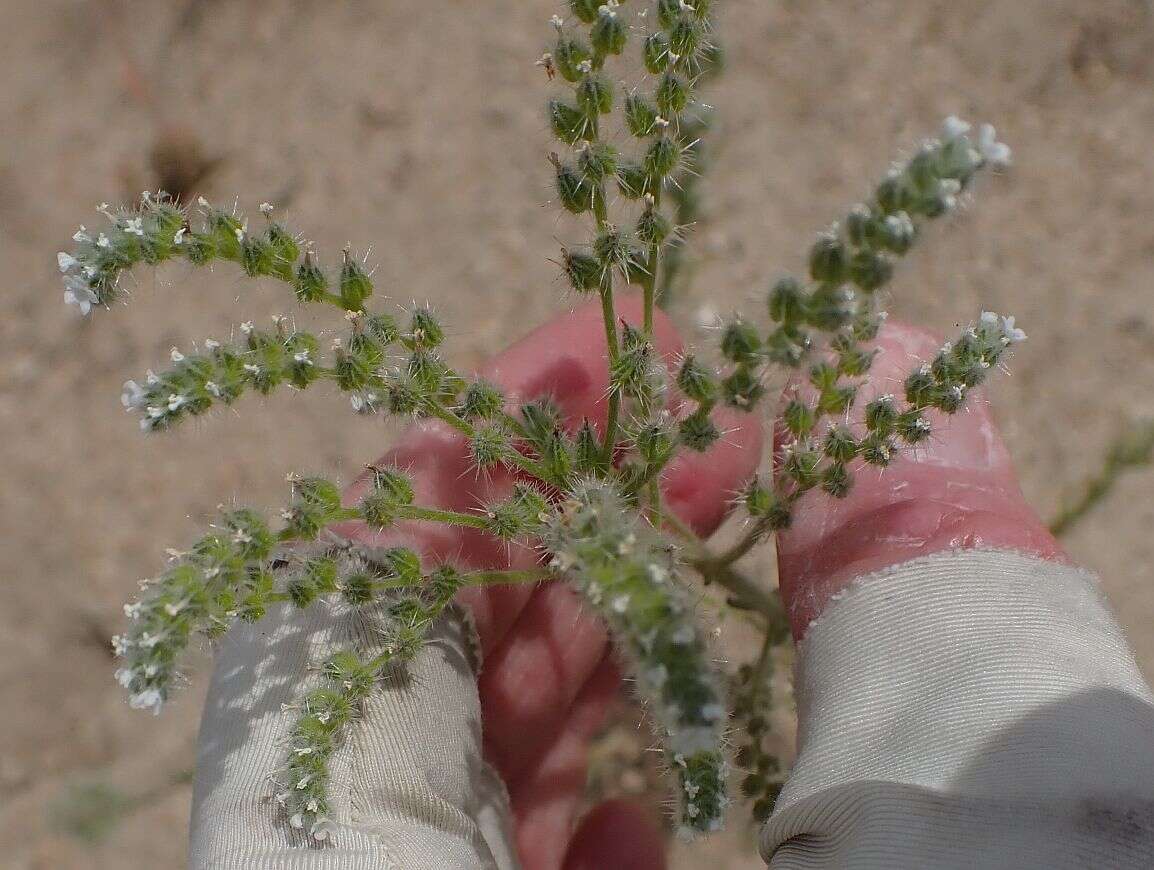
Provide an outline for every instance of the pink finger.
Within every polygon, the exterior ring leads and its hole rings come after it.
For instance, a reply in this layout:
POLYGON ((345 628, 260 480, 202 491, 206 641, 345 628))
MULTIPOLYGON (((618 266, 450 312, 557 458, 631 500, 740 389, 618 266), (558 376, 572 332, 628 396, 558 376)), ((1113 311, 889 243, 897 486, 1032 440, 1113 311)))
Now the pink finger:
POLYGON ((553 740, 534 766, 520 776, 507 781, 515 822, 518 852, 526 870, 559 870, 565 857, 584 795, 586 780, 589 742, 602 726, 606 713, 615 699, 620 679, 617 669, 610 658, 604 657, 568 711, 563 727, 553 735, 553 740))
MULTIPOLYGON (((983 393, 975 390, 963 411, 949 418, 936 412, 929 415, 934 434, 926 445, 908 449, 886 470, 859 467, 849 496, 837 501, 820 494, 808 494, 797 506, 792 527, 778 537, 779 582, 796 640, 830 600, 856 577, 924 555, 957 548, 1004 548, 1035 554, 1048 559, 1065 559, 1060 547, 1023 498, 1008 453, 993 422, 983 393)), ((903 379, 917 363, 930 360, 942 344, 932 333, 892 323, 883 330, 878 342, 881 351, 859 396, 857 408, 879 395, 891 393, 901 399, 903 379)))
POLYGON ((586 815, 574 835, 564 862, 564 870, 661 870, 665 867, 664 852, 664 839, 660 829, 648 811, 633 803, 621 799, 600 804, 586 815))
POLYGON ((485 727, 486 754, 508 782, 534 763, 563 727, 575 699, 604 658, 608 639, 600 619, 586 608, 575 592, 565 585, 553 584, 542 587, 523 608, 515 628, 488 658, 478 683, 485 727))

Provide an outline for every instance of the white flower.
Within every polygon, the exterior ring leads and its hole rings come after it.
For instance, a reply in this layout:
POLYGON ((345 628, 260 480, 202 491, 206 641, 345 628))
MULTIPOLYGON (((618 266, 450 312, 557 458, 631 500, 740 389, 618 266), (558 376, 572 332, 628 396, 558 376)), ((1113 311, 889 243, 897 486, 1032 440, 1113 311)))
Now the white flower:
POLYGON ((92 241, 91 236, 87 233, 85 225, 81 225, 76 233, 73 234, 73 240, 79 243, 87 243, 92 241))
POLYGON ((70 254, 62 251, 63 252, 58 252, 58 265, 61 273, 66 273, 71 269, 78 264, 78 260, 70 254))
POLYGON ((981 323, 985 325, 994 325, 998 323, 999 317, 995 312, 989 311, 983 311, 980 316, 981 323))
POLYGON ((187 600, 175 603, 167 603, 164 605, 164 609, 167 615, 171 617, 175 617, 183 610, 187 603, 187 600))
POLYGON ((220 398, 222 394, 221 387, 215 382, 210 380, 205 382, 205 388, 210 394, 216 398, 220 398))
POLYGON ((65 288, 64 299, 67 304, 76 306, 80 311, 82 315, 88 315, 93 305, 97 302, 98 298, 86 280, 74 275, 68 275, 65 280, 65 288))
POLYGON ((151 709, 154 715, 158 715, 163 703, 163 698, 160 692, 156 689, 148 689, 130 696, 129 701, 130 706, 134 709, 151 709))
POLYGON ((293 358, 295 362, 306 365, 313 365, 308 349, 305 349, 294 354, 293 358))
POLYGON ((130 668, 121 668, 116 670, 114 675, 117 682, 122 688, 128 688, 135 677, 135 673, 130 668))
POLYGON ((1015 316, 1002 317, 1002 329, 1004 337, 1009 344, 1014 344, 1026 340, 1027 336, 1023 329, 1015 327, 1015 316))
POLYGON ((204 345, 205 349, 209 351, 213 351, 217 349, 221 346, 219 341, 212 338, 206 338, 204 341, 204 345))
POLYGON ((260 373, 261 369, 259 365, 252 364, 247 362, 243 367, 245 371, 251 374, 255 375, 260 373))
POLYGON ((183 226, 177 230, 173 238, 173 243, 178 246, 182 244, 185 236, 189 232, 188 227, 183 226))
POLYGON ((147 384, 151 385, 155 385, 159 383, 160 379, 152 369, 147 369, 145 378, 147 384))
POLYGON ((303 813, 296 813, 290 816, 289 821, 290 826, 296 829, 301 829, 304 825, 303 813))
POLYGON ((978 138, 978 149, 985 160, 996 167, 1008 166, 1012 158, 1012 152, 1008 145, 997 141, 995 128, 989 124, 985 124, 980 127, 978 138))
POLYGON ((167 407, 170 412, 177 412, 183 405, 187 403, 187 399, 185 396, 178 394, 170 394, 167 403, 167 407))
POLYGON ((956 116, 951 115, 945 119, 942 125, 942 137, 947 140, 952 140, 964 135, 970 131, 972 125, 956 116))
POLYGON ((259 207, 260 212, 265 215, 271 214, 274 209, 273 205, 268 202, 262 202, 259 207))
POLYGON ((174 346, 170 350, 170 358, 174 363, 178 363, 184 361, 185 357, 179 350, 178 348, 174 346))
POLYGON ((200 207, 205 208, 209 208, 210 204, 208 200, 203 196, 199 196, 197 202, 200 207))
POLYGON ((624 614, 628 609, 630 602, 630 596, 627 594, 623 594, 616 597, 612 602, 612 607, 613 611, 619 614, 624 614))
POLYGON ((246 321, 241 323, 239 327, 240 331, 246 335, 251 334, 254 330, 254 325, 252 321, 246 321))
POLYGON ((104 248, 108 248, 110 246, 110 242, 108 238, 104 233, 99 233, 96 243, 98 247, 104 248))
POLYGON ((126 233, 136 235, 140 237, 144 237, 144 231, 141 217, 127 219, 125 225, 124 230, 126 233))
POLYGON ((337 827, 333 821, 323 817, 319 817, 313 824, 310 829, 310 833, 313 838, 319 841, 324 841, 328 839, 330 835, 336 831, 337 827))
POLYGON ((550 22, 553 26, 557 28, 561 28, 564 24, 564 20, 558 15, 555 14, 551 17, 550 22))
POLYGON ((234 230, 234 233, 238 242, 243 243, 245 239, 246 227, 239 227, 234 230))

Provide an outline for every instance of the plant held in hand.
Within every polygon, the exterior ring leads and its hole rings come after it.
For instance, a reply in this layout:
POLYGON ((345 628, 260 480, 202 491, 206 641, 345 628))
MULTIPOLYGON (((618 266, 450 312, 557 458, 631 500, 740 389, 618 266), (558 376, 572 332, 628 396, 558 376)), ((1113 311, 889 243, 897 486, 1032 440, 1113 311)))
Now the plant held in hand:
POLYGON ((858 403, 858 388, 873 362, 872 342, 882 325, 881 292, 931 220, 952 213, 981 171, 1008 163, 1009 151, 986 125, 976 132, 955 117, 886 174, 867 199, 818 236, 809 254, 807 275, 776 280, 766 293, 766 311, 724 323, 715 356, 685 355, 672 372, 654 346, 654 307, 686 228, 673 221, 684 209, 678 193, 697 157, 703 114, 696 88, 718 57, 710 0, 623 3, 568 0, 566 18, 553 17, 552 45, 541 60, 556 90, 546 109, 558 145, 551 162, 559 207, 587 222, 587 237, 560 249, 559 264, 571 289, 601 302, 610 388, 605 419, 569 430, 548 398, 515 405, 496 384, 460 375, 443 356, 444 329, 430 307, 416 306, 400 319, 373 304, 375 284, 362 260, 348 249, 330 266, 262 204, 257 222, 202 201, 193 209, 147 192, 134 209, 101 208, 108 226, 76 232, 74 249, 59 256, 67 301, 86 315, 123 299, 122 278, 129 269, 181 259, 198 267, 231 260, 248 278, 280 280, 303 306, 336 308, 346 323, 327 341, 280 316, 267 328, 241 323, 233 339, 172 352, 167 368, 126 383, 122 399, 146 433, 159 433, 255 392, 335 385, 358 414, 432 418, 459 433, 477 470, 513 469, 520 480, 511 497, 470 513, 417 503, 413 482, 402 468, 372 466, 360 501, 348 505, 334 481, 290 476, 291 500, 274 524, 253 509, 230 509, 198 540, 177 555, 126 609, 130 628, 113 642, 121 663, 117 675, 134 707, 159 711, 177 684, 180 656, 195 637, 218 638, 238 621, 257 621, 277 601, 308 608, 321 601, 383 614, 384 652, 371 657, 352 647, 320 663, 318 683, 300 698, 277 794, 291 824, 322 840, 331 831, 327 762, 348 734, 366 697, 384 688, 382 675, 416 655, 429 628, 464 586, 565 580, 602 616, 651 709, 677 783, 679 828, 686 836, 719 828, 727 802, 726 723, 741 725, 737 759, 758 818, 768 815, 781 780, 779 765, 763 748, 771 648, 786 638, 785 619, 776 600, 739 572, 734 563, 768 535, 787 527, 799 499, 844 497, 865 465, 880 469, 926 440, 942 417, 956 413, 1024 335, 1011 318, 985 312, 935 356, 914 366, 897 393, 858 403), (721 436, 718 408, 757 413, 776 371, 802 383, 784 401, 772 480, 751 479, 739 499, 750 520, 740 541, 715 553, 667 510, 658 480, 679 452, 707 452, 721 436), (340 536, 333 526, 357 522, 377 531, 415 520, 469 527, 505 541, 529 542, 541 552, 536 569, 481 571, 427 562, 411 548, 372 548, 340 536), (695 583, 723 585, 731 605, 755 613, 766 640, 761 655, 727 678, 716 672, 694 615, 695 583), (643 314, 639 326, 619 320, 615 303, 626 286, 640 289, 643 314), (644 83, 624 91, 613 75, 634 54, 644 83))

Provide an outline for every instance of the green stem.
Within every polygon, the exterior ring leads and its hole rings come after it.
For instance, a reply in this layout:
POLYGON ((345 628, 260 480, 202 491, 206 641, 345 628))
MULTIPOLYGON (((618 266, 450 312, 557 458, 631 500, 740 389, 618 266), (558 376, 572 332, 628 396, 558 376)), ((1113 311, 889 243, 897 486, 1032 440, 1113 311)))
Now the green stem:
POLYGON ((396 515, 399 520, 418 520, 438 522, 454 525, 483 529, 487 526, 487 519, 480 515, 410 505, 399 508, 396 515))
MULTIPOLYGON (((471 440, 476 434, 475 428, 467 421, 463 419, 440 403, 435 401, 429 401, 425 407, 429 414, 446 423, 471 440)), ((548 480, 548 472, 537 462, 515 450, 511 450, 505 461, 519 468, 528 474, 543 481, 548 480)))
MULTIPOLYGON (((657 275, 660 259, 661 243, 654 242, 650 246, 647 256, 645 273, 641 280, 643 293, 643 328, 646 335, 652 340, 653 334, 654 309, 656 298, 657 275)), ((661 186, 659 183, 652 194, 653 200, 652 208, 656 210, 660 207, 661 195, 661 186)))
MULTIPOLYGON (((609 369, 613 367, 617 361, 619 351, 612 283, 612 279, 607 271, 600 290, 603 318, 606 335, 609 369)), ((611 465, 616 444, 617 429, 620 410, 620 395, 610 384, 606 423, 603 438, 602 451, 606 465, 611 465)))
POLYGON ((523 583, 532 583, 555 579, 556 576, 553 571, 547 568, 534 568, 535 569, 481 571, 466 573, 463 578, 463 585, 470 586, 484 586, 523 583))

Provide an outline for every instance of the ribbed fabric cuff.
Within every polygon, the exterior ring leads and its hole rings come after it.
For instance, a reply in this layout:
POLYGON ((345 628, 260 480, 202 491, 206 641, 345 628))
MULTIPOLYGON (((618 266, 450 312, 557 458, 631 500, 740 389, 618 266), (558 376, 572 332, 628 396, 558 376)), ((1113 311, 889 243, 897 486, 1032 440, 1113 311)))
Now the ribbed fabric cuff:
POLYGON ((1010 552, 969 550, 928 556, 858 580, 810 627, 798 657, 799 758, 762 837, 762 851, 771 868, 1019 868, 1154 867, 1154 699, 1090 573, 1010 552))

